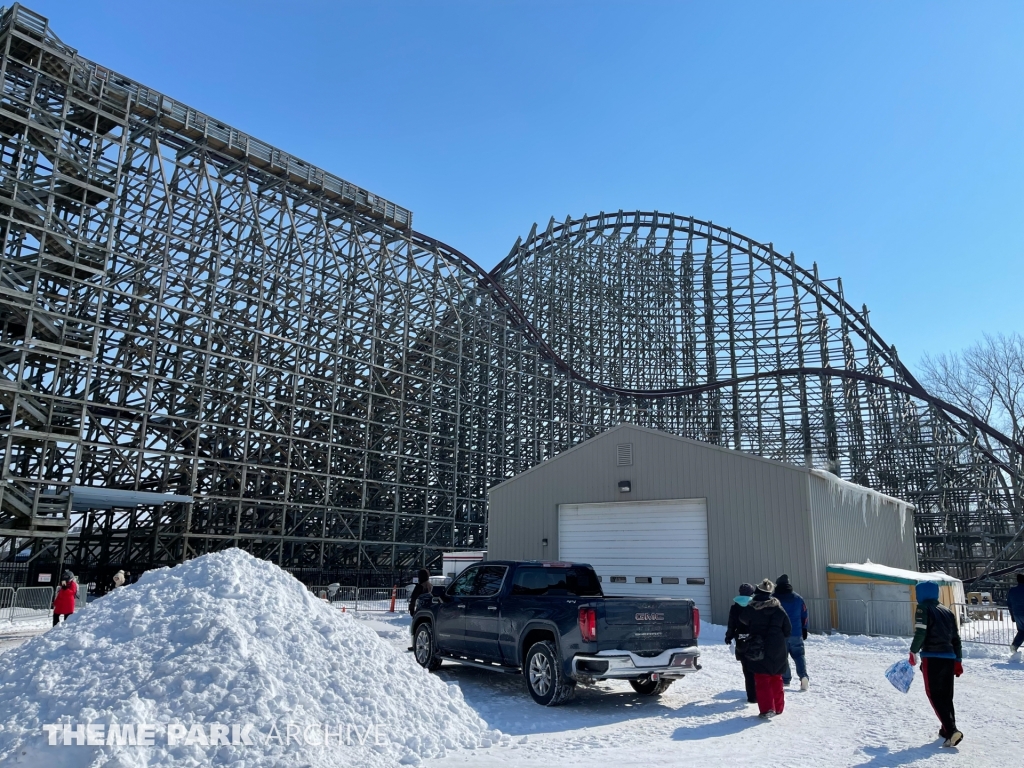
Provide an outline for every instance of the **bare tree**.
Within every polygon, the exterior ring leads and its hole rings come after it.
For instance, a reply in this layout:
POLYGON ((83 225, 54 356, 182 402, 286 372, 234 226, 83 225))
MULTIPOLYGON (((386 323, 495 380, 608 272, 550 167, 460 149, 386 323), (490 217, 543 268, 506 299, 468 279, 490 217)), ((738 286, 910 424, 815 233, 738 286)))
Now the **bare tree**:
POLYGON ((1010 334, 985 335, 981 341, 958 353, 944 353, 933 357, 926 355, 922 362, 924 383, 931 393, 957 405, 1020 443, 1024 434, 1024 335, 1015 332, 1010 334))
MULTIPOLYGON (((1018 444, 1024 443, 1024 335, 1014 332, 1009 334, 984 335, 983 339, 961 352, 924 357, 921 364, 923 383, 932 394, 956 405, 1013 439, 1018 444)), ((987 435, 979 434, 978 438, 989 452, 1001 459, 1011 470, 1000 473, 1000 481, 1004 489, 1006 505, 1018 529, 1018 534, 999 554, 1007 559, 1024 543, 1021 484, 1024 467, 1020 453, 991 439, 987 435)))

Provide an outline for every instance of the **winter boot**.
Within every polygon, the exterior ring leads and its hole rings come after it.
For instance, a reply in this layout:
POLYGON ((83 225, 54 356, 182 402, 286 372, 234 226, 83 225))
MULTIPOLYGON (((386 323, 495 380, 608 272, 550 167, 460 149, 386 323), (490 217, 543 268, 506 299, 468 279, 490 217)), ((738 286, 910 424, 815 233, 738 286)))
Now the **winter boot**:
POLYGON ((769 711, 759 714, 759 718, 763 720, 769 720, 773 718, 776 714, 773 710, 769 710, 769 711))
POLYGON ((943 747, 955 747, 963 741, 963 734, 959 730, 955 730, 951 736, 944 741, 943 747))
POLYGON ((800 679, 800 690, 806 692, 809 688, 809 678, 805 676, 800 679))

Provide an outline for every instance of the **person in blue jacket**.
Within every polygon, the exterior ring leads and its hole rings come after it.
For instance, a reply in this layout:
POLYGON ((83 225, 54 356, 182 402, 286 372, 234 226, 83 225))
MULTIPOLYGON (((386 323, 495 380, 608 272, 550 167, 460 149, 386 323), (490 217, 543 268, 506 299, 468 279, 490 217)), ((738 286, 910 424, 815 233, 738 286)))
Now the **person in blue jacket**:
MULTIPOLYGON (((777 579, 774 594, 789 617, 792 629, 790 636, 787 640, 788 652, 795 664, 802 691, 807 691, 809 687, 809 678, 806 666, 804 642, 808 635, 808 614, 806 604, 802 597, 794 591, 788 575, 784 574, 777 579)), ((792 672, 787 660, 786 671, 783 676, 783 685, 789 685, 792 679, 792 672)))
POLYGON ((1016 624, 1017 632, 1011 644, 1012 653, 1016 654, 1024 643, 1024 572, 1016 573, 1017 585, 1009 590, 1007 594, 1007 603, 1011 618, 1016 624))

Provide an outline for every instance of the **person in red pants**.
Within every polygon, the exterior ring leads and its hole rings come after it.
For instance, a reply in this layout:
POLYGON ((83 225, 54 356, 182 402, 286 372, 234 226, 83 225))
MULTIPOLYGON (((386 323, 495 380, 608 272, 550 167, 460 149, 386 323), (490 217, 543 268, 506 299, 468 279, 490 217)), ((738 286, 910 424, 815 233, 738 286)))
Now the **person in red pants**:
POLYGON ((767 577, 757 587, 751 601, 740 613, 739 620, 749 635, 745 651, 748 667, 753 672, 760 718, 767 719, 783 713, 785 704, 783 677, 788 668, 788 651, 787 640, 792 630, 791 622, 785 610, 773 595, 775 584, 767 577))
POLYGON ((53 627, 60 623, 62 616, 64 620, 74 613, 78 586, 74 576, 69 570, 65 570, 62 575, 62 580, 53 604, 53 627))
POLYGON ((939 588, 936 582, 920 582, 916 586, 917 607, 915 617, 915 633, 910 650, 909 661, 912 666, 916 664, 916 654, 921 653, 921 668, 926 694, 941 725, 938 736, 944 739, 943 747, 955 747, 963 740, 963 733, 957 729, 953 702, 954 688, 954 678, 963 674, 962 659, 962 647, 955 617, 950 610, 938 602, 939 588))

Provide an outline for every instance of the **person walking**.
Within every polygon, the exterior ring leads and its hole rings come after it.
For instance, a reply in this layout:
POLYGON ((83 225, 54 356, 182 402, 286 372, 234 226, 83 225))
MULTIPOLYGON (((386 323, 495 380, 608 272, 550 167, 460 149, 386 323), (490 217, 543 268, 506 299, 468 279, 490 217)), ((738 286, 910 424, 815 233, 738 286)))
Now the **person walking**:
POLYGON ((939 588, 937 582, 920 582, 916 586, 915 634, 910 648, 909 663, 914 667, 917 662, 917 653, 921 658, 921 668, 926 694, 941 725, 939 736, 945 740, 942 746, 955 747, 963 740, 963 734, 956 727, 953 699, 954 695, 954 677, 959 677, 963 673, 961 640, 953 613, 938 602, 939 588))
POLYGON ((62 574, 60 586, 53 602, 53 627, 62 621, 74 613, 78 586, 73 573, 69 570, 65 570, 62 574))
POLYGON ((425 569, 420 569, 417 574, 417 582, 412 591, 409 602, 409 609, 410 615, 414 615, 416 608, 416 603, 421 595, 431 593, 431 586, 429 578, 429 572, 425 569))
POLYGON ((1011 644, 1011 653, 1016 654, 1024 643, 1024 572, 1016 573, 1017 585, 1009 590, 1007 594, 1007 603, 1011 619, 1016 625, 1016 634, 1011 644))
POLYGON ((742 609, 749 604, 755 591, 754 586, 748 583, 742 583, 738 589, 738 593, 730 607, 725 638, 725 642, 728 646, 734 640, 736 641, 735 658, 740 662, 744 677, 746 694, 748 703, 757 703, 755 679, 745 655, 746 644, 749 636, 745 629, 740 624, 739 617, 742 609))
MULTIPOLYGON (((808 614, 806 604, 802 597, 793 590, 788 574, 783 574, 777 579, 774 595, 777 598, 790 619, 792 629, 787 641, 788 653, 795 663, 801 691, 807 691, 809 687, 809 678, 806 666, 804 642, 808 635, 808 614)), ((783 676, 783 685, 788 686, 792 679, 792 672, 787 659, 786 670, 783 676)))
POLYGON ((784 689, 782 677, 788 665, 788 649, 786 641, 792 630, 790 619, 778 600, 773 595, 775 584, 766 577, 757 587, 750 603, 740 611, 739 621, 750 635, 745 652, 749 667, 754 675, 759 717, 769 719, 783 712, 785 704, 784 689))

